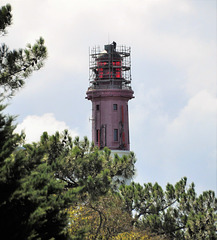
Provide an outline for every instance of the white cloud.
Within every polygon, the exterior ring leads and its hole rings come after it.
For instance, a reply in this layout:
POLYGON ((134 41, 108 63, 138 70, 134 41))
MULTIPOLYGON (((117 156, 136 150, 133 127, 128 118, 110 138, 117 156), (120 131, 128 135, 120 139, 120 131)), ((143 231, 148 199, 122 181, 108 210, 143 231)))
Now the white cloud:
POLYGON ((216 187, 215 183, 216 181, 216 127, 217 105, 217 98, 211 94, 207 90, 201 91, 189 100, 187 105, 182 109, 177 117, 173 121, 169 122, 166 128, 165 133, 162 137, 159 142, 162 148, 163 157, 164 168, 170 167, 171 176, 177 177, 188 176, 192 181, 196 182, 199 188, 204 188, 204 184, 208 184, 213 191, 216 187))
MULTIPOLYGON (((213 92, 213 84, 215 84, 216 74, 215 68, 216 64, 216 53, 212 49, 216 47, 215 38, 204 42, 203 25, 204 19, 198 17, 200 13, 198 8, 195 7, 194 1, 154 0, 137 0, 107 1, 97 0, 91 1, 83 0, 70 2, 66 0, 59 2, 58 0, 28 1, 23 0, 18 2, 12 0, 11 3, 14 9, 14 24, 10 29, 11 33, 8 35, 9 45, 25 46, 26 42, 32 42, 41 35, 45 38, 49 53, 49 57, 46 64, 46 69, 53 73, 52 81, 58 71, 71 72, 82 74, 83 72, 87 73, 88 65, 88 47, 97 44, 103 44, 107 42, 108 33, 111 38, 121 44, 128 44, 133 46, 132 52, 142 56, 141 60, 142 62, 145 56, 150 59, 158 59, 165 60, 177 66, 186 76, 183 83, 190 97, 205 88, 213 92), (14 42, 14 36, 20 35, 21 28, 23 31, 22 35, 14 42), (112 14, 108 18, 105 14, 112 14)), ((206 28, 213 28, 213 38, 215 30, 214 23, 210 26, 206 24, 206 28)), ((133 61, 137 61, 134 57, 133 61)))
MULTIPOLYGON (((216 97, 206 90, 201 91, 188 100, 185 106, 179 111, 174 118, 168 117, 166 112, 161 109, 161 99, 158 90, 145 94, 141 103, 136 105, 136 108, 130 109, 131 113, 131 120, 132 150, 136 153, 138 160, 137 165, 139 182, 142 179, 151 179, 148 181, 163 181, 164 183, 171 182, 175 183, 182 177, 187 176, 190 182, 195 182, 198 191, 207 190, 207 185, 210 189, 215 190, 216 172, 216 129, 217 101, 216 97)), ((140 93, 138 103, 142 99, 142 95, 140 93)))
POLYGON ((59 121, 55 119, 54 114, 50 113, 47 113, 41 116, 32 115, 28 116, 24 119, 22 123, 18 124, 16 130, 15 128, 15 132, 20 133, 23 129, 26 135, 26 142, 30 143, 32 142, 36 142, 40 140, 40 137, 44 131, 48 132, 49 135, 53 134, 57 131, 61 132, 65 130, 66 129, 68 129, 72 137, 78 136, 77 130, 73 130, 69 129, 69 128, 64 121, 59 121))
POLYGON ((167 129, 168 135, 172 136, 179 141, 181 137, 185 138, 185 142, 191 140, 187 137, 194 135, 198 140, 198 137, 202 139, 207 140, 215 127, 216 122, 216 118, 217 100, 214 96, 207 91, 203 90, 198 93, 188 101, 188 104, 182 109, 177 117, 168 125, 167 129), (205 135, 208 138, 204 139, 205 135))

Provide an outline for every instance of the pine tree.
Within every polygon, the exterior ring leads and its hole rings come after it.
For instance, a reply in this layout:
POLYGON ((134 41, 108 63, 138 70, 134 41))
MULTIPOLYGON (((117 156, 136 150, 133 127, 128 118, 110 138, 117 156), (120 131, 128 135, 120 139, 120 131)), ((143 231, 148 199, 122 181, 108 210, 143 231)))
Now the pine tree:
POLYGON ((160 236, 164 236, 168 239, 217 239, 217 200, 213 191, 206 191, 197 197, 194 184, 193 183, 187 188, 187 178, 183 178, 173 186, 172 184, 167 184, 165 192, 156 182, 154 185, 150 183, 144 184, 143 186, 137 183, 133 183, 129 186, 121 186, 120 193, 125 204, 126 211, 130 213, 134 213, 132 216, 134 225, 141 229, 149 229, 154 233, 160 236))
MULTIPOLYGON (((47 53, 46 48, 44 45, 44 41, 41 37, 32 47, 29 43, 26 49, 11 50, 4 44, 1 45, 0 52, 0 86, 1 92, 0 99, 1 103, 0 108, 0 205, 0 216, 1 236, 5 236, 8 239, 49 239, 53 237, 56 239, 66 239, 64 232, 65 227, 67 224, 67 214, 65 210, 67 204, 74 195, 72 191, 63 192, 63 184, 55 179, 55 174, 51 167, 44 161, 45 153, 35 145, 25 149, 19 147, 23 140, 23 134, 19 135, 13 133, 16 126, 12 124, 15 117, 3 115, 3 111, 6 106, 2 102, 7 97, 11 97, 16 91, 24 85, 25 80, 33 71, 41 68, 46 57, 47 53)), ((6 33, 6 27, 11 24, 12 17, 10 4, 0 8, 0 32, 3 37, 6 33)))

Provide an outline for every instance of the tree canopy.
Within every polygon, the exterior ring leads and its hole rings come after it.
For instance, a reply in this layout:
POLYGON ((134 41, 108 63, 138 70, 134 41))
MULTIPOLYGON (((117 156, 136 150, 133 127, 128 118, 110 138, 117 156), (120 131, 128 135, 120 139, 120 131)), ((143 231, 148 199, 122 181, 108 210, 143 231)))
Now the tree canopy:
POLYGON ((149 183, 142 185, 133 182, 130 186, 121 186, 120 193, 125 204, 125 208, 129 213, 133 213, 132 218, 133 223, 138 227, 150 229, 154 233, 158 235, 167 236, 167 239, 216 239, 217 200, 213 191, 206 191, 197 197, 193 183, 187 188, 187 179, 186 177, 177 182, 174 186, 171 184, 167 184, 165 192, 157 183, 153 184, 149 183))

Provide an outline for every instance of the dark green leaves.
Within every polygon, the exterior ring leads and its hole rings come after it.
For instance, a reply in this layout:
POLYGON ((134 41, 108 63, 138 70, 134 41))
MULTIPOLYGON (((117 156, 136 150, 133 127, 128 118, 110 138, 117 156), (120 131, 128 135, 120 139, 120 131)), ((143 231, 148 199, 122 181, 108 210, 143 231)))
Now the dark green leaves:
POLYGON ((45 132, 43 135, 39 143, 38 147, 43 148, 46 153, 47 158, 46 160, 52 167, 56 173, 56 177, 65 182, 65 186, 67 189, 81 187, 83 195, 88 194, 91 198, 95 198, 107 192, 112 188, 115 188, 120 182, 131 178, 134 173, 135 156, 132 152, 129 156, 120 157, 116 156, 112 159, 110 150, 106 148, 102 151, 90 144, 86 136, 82 142, 77 138, 75 138, 74 143, 66 130, 63 134, 56 133, 54 136, 48 136, 45 132))
POLYGON ((6 4, 8 5, 1 7, 0 12, 0 34, 3 35, 7 32, 5 30, 7 26, 11 25, 12 21, 11 9, 11 5, 10 4, 6 4))

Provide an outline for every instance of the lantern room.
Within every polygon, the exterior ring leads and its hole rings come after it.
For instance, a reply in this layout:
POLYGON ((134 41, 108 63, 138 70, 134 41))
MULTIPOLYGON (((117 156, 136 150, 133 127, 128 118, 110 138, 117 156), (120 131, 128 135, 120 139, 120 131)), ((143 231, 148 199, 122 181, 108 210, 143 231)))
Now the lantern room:
POLYGON ((99 47, 95 47, 90 51, 89 72, 90 87, 96 89, 121 89, 130 87, 131 80, 130 63, 131 65, 130 58, 130 49, 125 46, 121 46, 117 47, 115 41, 111 44, 105 45, 102 52, 99 47))

